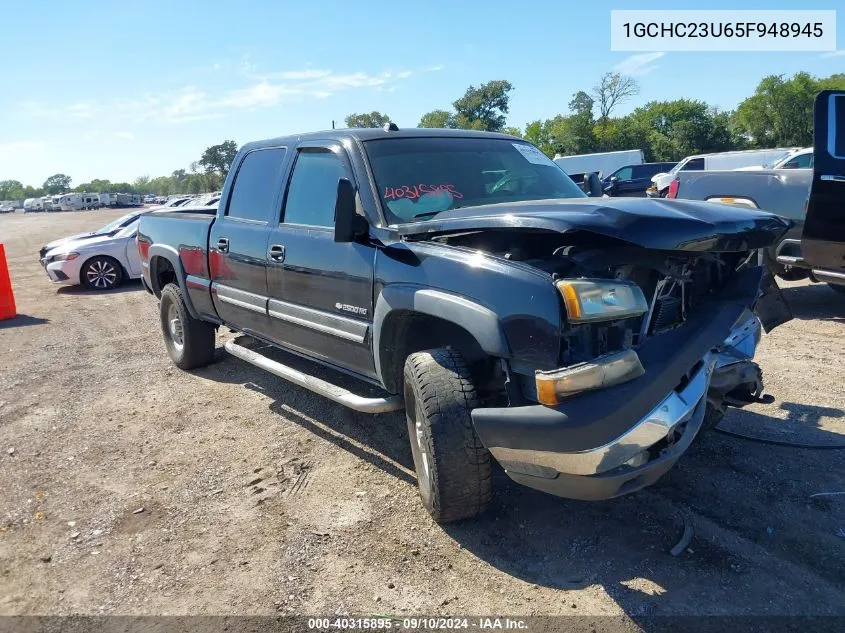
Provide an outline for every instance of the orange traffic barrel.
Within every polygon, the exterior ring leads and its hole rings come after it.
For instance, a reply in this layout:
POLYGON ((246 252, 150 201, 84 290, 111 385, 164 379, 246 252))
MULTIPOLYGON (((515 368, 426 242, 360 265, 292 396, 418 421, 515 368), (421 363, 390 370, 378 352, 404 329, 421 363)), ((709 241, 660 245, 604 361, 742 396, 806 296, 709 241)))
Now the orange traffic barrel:
POLYGON ((0 243, 0 320, 13 318, 17 316, 15 302, 6 258, 4 245, 0 243))

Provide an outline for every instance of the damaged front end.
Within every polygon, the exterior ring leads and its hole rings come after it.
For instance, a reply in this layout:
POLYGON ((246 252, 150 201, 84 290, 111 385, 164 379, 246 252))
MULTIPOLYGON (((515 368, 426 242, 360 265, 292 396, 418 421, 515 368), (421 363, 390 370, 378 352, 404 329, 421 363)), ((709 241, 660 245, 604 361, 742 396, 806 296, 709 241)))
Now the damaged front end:
POLYGON ((510 391, 510 406, 475 409, 471 414, 481 441, 515 481, 564 497, 589 500, 606 499, 629 493, 651 484, 668 471, 704 426, 718 420, 726 407, 764 401, 761 370, 752 360, 763 329, 769 330, 792 317, 769 273, 757 264, 757 250, 718 252, 662 252, 570 233, 567 243, 554 248, 552 257, 531 257, 546 235, 503 254, 509 259, 518 259, 548 272, 563 296, 559 367, 529 372, 515 365, 510 379, 519 387, 510 391))

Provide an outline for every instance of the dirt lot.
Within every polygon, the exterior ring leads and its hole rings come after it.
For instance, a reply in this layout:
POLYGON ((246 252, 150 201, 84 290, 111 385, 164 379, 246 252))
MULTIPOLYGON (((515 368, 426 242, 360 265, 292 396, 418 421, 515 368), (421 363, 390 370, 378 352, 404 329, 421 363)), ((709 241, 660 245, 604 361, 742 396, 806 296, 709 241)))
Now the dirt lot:
MULTIPOLYGON (((704 435, 672 471, 653 488, 617 501, 591 504, 560 500, 512 484, 503 473, 496 474, 494 506, 485 517, 445 528, 432 523, 418 502, 404 422, 399 415, 368 416, 346 410, 220 352, 220 361, 190 374, 171 367, 158 330, 157 305, 136 281, 106 295, 51 285, 37 262, 37 249, 49 239, 100 226, 119 213, 91 212, 0 216, 0 242, 5 242, 20 318, 0 324, 0 614, 336 614, 626 614, 633 623, 643 616, 666 614, 845 614, 845 495, 811 498, 814 493, 845 491, 845 451, 770 446, 716 433, 704 435), (689 548, 676 558, 667 553, 680 539, 686 516, 696 531, 689 548)), ((845 299, 823 285, 783 284, 796 318, 764 338, 758 357, 776 403, 729 414, 721 428, 773 439, 814 444, 845 443, 845 299)))

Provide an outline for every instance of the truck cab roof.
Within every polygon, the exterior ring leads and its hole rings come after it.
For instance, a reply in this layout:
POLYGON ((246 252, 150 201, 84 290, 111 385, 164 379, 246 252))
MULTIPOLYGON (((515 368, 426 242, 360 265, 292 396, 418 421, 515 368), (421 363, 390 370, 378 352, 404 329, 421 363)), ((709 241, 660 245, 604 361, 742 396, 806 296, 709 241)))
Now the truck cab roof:
POLYGON ((523 140, 507 134, 492 132, 457 129, 429 128, 410 128, 387 131, 382 128, 345 128, 298 134, 289 135, 247 143, 240 150, 250 150, 298 143, 311 140, 333 140, 339 142, 346 140, 368 141, 380 139, 434 137, 459 137, 496 138, 516 140, 523 140))

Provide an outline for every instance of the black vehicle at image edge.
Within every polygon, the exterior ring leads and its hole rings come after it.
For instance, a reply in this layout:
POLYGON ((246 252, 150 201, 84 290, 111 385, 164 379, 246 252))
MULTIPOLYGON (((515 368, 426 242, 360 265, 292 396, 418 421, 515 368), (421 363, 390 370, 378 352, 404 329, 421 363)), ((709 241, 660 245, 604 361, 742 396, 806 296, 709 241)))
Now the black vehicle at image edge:
POLYGON ((161 324, 168 353, 185 370, 212 362, 216 327, 222 325, 246 335, 224 345, 231 354, 354 409, 375 413, 404 409, 422 500, 434 519, 444 523, 481 513, 490 499, 492 458, 518 483, 564 497, 588 500, 614 498, 652 484, 676 462, 702 428, 716 424, 727 406, 741 406, 762 398, 762 374, 752 358, 762 333, 791 318, 776 285, 757 264, 757 250, 775 242, 790 227, 789 221, 761 212, 701 202, 587 197, 560 169, 532 145, 507 135, 457 130, 400 130, 391 124, 383 129, 335 130, 250 143, 234 159, 216 215, 160 213, 142 218, 138 238, 145 287, 160 299, 161 324), (275 346, 375 384, 381 395, 366 398, 272 359, 275 346))

